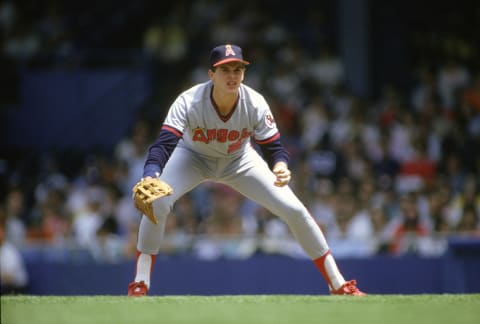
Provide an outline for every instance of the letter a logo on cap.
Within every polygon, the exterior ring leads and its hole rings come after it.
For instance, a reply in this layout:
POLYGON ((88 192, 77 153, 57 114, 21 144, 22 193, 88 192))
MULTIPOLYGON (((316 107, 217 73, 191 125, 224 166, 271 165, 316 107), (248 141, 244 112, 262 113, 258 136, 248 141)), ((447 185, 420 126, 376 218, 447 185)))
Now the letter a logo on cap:
POLYGON ((236 55, 231 46, 232 45, 226 45, 225 48, 226 48, 225 51, 225 56, 229 56, 231 55, 235 56, 236 55))
POLYGON ((222 64, 230 62, 240 62, 245 65, 249 65, 249 62, 243 59, 242 49, 236 45, 228 44, 220 45, 216 47, 212 50, 210 54, 210 59, 209 57, 211 67, 216 67, 222 64))

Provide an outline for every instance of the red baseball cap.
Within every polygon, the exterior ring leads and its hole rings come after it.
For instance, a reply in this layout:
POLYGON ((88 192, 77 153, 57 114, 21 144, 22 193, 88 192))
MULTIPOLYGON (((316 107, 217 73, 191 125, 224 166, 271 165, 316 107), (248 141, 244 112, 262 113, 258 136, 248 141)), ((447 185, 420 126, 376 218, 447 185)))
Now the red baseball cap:
POLYGON ((228 44, 222 45, 216 47, 211 51, 210 56, 210 63, 211 67, 216 67, 222 64, 230 62, 240 62, 246 65, 251 64, 243 59, 242 49, 239 46, 228 44))

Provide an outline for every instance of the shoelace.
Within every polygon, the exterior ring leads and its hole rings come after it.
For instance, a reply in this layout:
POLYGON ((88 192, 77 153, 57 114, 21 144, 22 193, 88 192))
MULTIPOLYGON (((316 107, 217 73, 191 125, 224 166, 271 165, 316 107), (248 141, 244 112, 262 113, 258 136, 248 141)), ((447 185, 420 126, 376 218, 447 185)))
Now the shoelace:
POLYGON ((144 284, 143 282, 135 282, 133 283, 132 283, 130 288, 134 291, 137 292, 141 290, 143 288, 144 284))
POLYGON ((353 280, 346 282, 345 289, 346 290, 351 293, 358 292, 359 292, 358 288, 356 286, 356 280, 353 280))

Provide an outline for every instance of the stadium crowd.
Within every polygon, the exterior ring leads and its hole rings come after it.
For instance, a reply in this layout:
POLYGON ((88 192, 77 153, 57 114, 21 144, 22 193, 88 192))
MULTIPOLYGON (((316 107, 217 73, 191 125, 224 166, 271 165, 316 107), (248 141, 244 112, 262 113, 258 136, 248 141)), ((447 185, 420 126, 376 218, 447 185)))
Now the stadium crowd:
MULTIPOLYGON (((175 1, 176 5, 158 4, 160 10, 168 7, 168 15, 151 9, 151 1, 139 1, 113 13, 109 24, 96 22, 87 10, 68 9, 53 1, 34 14, 35 1, 23 6, 12 1, 3 1, 0 7, 0 21, 5 38, 3 53, 25 66, 59 67, 86 63, 74 55, 101 44, 113 51, 125 42, 142 53, 142 57, 155 74, 153 81, 158 91, 132 125, 131 131, 110 152, 82 154, 82 164, 74 174, 66 173, 61 152, 42 152, 33 163, 35 172, 18 169, 6 159, 2 161, 2 196, 0 217, 6 240, 25 253, 42 251, 51 258, 89 258, 102 262, 116 262, 134 257, 139 216, 131 201, 131 188, 141 175, 148 147, 157 133, 161 119, 178 89, 206 79, 205 56, 212 44, 228 42, 240 44, 253 63, 247 69, 245 84, 262 89, 271 106, 284 142, 291 154, 292 186, 323 229, 336 257, 364 257, 378 254, 439 256, 446 252, 448 239, 459 235, 480 238, 480 73, 478 35, 463 32, 462 25, 448 33, 434 28, 419 31, 412 39, 411 81, 407 88, 385 83, 371 99, 355 94, 349 89, 344 64, 340 56, 326 2, 320 2, 300 17, 266 7, 252 2, 199 0, 195 1, 175 1)), ((306 257, 280 220, 230 188, 214 183, 205 183, 178 201, 168 221, 162 255, 193 256, 204 259, 229 258, 248 258, 256 253, 279 254, 301 258, 306 257)), ((108 12, 100 4, 97 13, 108 12)))

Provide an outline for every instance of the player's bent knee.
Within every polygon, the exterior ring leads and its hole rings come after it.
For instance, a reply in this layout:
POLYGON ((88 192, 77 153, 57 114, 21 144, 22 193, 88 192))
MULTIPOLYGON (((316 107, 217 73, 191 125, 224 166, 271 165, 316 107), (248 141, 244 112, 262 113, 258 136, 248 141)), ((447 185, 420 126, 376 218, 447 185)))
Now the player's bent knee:
POLYGON ((310 216, 307 210, 302 206, 291 206, 293 207, 286 208, 281 212, 279 216, 287 221, 291 220, 298 221, 302 219, 306 219, 310 217, 310 216))
POLYGON ((159 199, 153 203, 154 211, 155 216, 156 216, 159 221, 161 220, 163 221, 167 217, 171 210, 172 206, 172 202, 168 199, 159 199))

